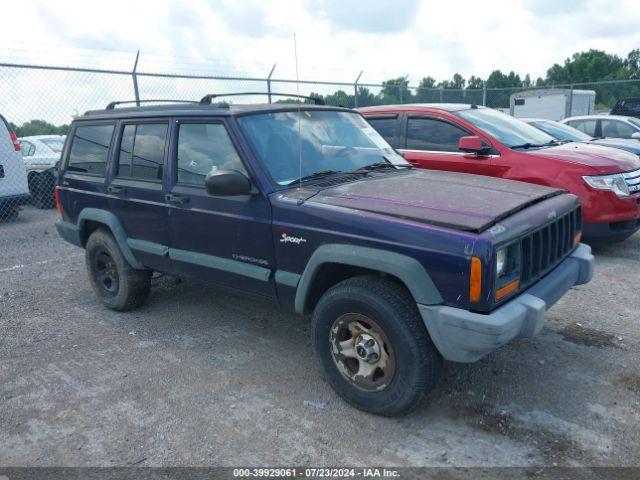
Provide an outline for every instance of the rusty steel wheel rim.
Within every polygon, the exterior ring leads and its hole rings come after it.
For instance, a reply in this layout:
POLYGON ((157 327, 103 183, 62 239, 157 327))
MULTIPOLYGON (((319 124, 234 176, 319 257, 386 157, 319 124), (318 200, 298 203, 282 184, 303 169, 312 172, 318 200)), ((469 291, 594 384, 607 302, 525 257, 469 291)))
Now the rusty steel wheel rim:
POLYGON ((382 328, 370 317, 356 313, 347 313, 337 318, 332 325, 330 332, 329 345, 332 358, 339 372, 353 385, 362 390, 372 392, 384 390, 393 380, 396 368, 395 357, 392 346, 382 328))

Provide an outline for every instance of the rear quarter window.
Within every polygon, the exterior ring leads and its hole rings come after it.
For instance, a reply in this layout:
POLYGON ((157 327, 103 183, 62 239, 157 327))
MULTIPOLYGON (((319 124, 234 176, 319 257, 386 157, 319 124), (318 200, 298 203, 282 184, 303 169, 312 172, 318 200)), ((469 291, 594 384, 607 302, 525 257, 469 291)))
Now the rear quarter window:
POLYGON ((386 118, 367 118, 367 120, 371 125, 391 146, 395 148, 399 148, 399 144, 396 133, 396 127, 397 117, 388 117, 386 118))
POLYGON ((107 162, 109 149, 114 129, 114 124, 102 124, 100 125, 93 125, 79 126, 75 129, 72 140, 67 166, 67 170, 71 172, 84 173, 94 175, 104 176, 107 162))

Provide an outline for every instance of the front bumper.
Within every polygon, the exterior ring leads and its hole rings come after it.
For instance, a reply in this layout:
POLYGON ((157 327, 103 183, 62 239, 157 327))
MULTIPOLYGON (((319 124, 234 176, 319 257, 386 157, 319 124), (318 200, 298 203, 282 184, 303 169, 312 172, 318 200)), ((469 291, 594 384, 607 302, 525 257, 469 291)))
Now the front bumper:
POLYGON ((611 242, 621 241, 632 235, 640 229, 640 218, 624 221, 605 223, 585 223, 583 226, 583 236, 587 242, 601 240, 611 242))
POLYGON ((432 340, 444 358, 450 361, 467 363, 476 361, 492 351, 519 337, 530 337, 538 333, 543 327, 545 311, 558 301, 571 287, 589 282, 593 276, 594 258, 588 245, 580 244, 572 254, 547 275, 518 296, 490 314, 481 314, 447 306, 418 304, 419 310, 432 340))

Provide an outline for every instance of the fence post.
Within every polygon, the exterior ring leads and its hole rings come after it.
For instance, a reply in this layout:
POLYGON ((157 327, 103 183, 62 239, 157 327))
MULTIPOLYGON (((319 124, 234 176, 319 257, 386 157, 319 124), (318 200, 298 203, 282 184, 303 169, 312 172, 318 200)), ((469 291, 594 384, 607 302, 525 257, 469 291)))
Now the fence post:
POLYGON ((400 104, 403 104, 403 90, 401 82, 398 86, 399 92, 399 100, 400 104))
POLYGON ((574 86, 572 83, 570 86, 570 92, 568 114, 567 116, 573 116, 573 112, 572 108, 573 104, 573 94, 574 86))
POLYGON ((354 85, 354 108, 357 108, 358 106, 358 82, 363 72, 364 71, 361 71, 355 80, 354 85))
POLYGON ((268 82, 267 83, 268 103, 271 104, 272 102, 271 89, 271 78, 274 71, 276 67, 276 63, 274 63, 270 72, 266 80, 268 82))
POLYGON ((439 91, 440 103, 443 103, 443 93, 444 89, 443 87, 439 87, 439 91))
POLYGON ((487 90, 486 85, 483 85, 482 100, 482 105, 485 106, 486 106, 487 94, 487 90))
POLYGON ((136 54, 134 65, 131 75, 132 75, 133 84, 135 100, 136 102, 136 106, 140 106, 140 99, 138 86, 137 75, 137 68, 139 57, 140 51, 138 50, 136 54))

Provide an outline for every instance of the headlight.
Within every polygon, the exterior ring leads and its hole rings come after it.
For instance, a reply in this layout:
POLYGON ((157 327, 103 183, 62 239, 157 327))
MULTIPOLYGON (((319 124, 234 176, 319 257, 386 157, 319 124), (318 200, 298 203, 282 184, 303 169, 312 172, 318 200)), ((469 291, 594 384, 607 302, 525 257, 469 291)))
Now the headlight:
POLYGON ((503 276, 505 272, 507 265, 507 248, 503 248, 498 250, 496 254, 496 277, 499 278, 503 276))
POLYGON ((602 190, 611 190, 619 196, 629 196, 629 189, 624 177, 622 174, 612 174, 614 175, 590 176, 583 176, 583 178, 588 185, 595 189, 602 190))
POLYGON ((495 290, 495 300, 499 301, 509 296, 517 291, 520 285, 521 263, 520 243, 516 243, 509 246, 497 250, 495 254, 495 278, 494 282, 495 290))

